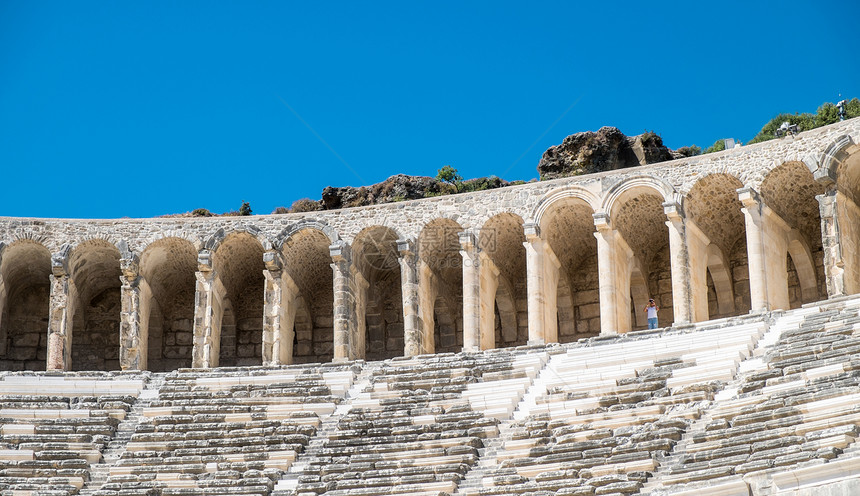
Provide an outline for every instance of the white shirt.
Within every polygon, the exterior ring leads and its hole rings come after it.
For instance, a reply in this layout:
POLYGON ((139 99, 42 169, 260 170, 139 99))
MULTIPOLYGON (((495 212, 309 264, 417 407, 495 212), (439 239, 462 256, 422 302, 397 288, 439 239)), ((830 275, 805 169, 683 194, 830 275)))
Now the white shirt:
POLYGON ((647 308, 646 306, 647 314, 647 318, 649 319, 653 318, 657 318, 657 307, 655 306, 648 306, 647 308))

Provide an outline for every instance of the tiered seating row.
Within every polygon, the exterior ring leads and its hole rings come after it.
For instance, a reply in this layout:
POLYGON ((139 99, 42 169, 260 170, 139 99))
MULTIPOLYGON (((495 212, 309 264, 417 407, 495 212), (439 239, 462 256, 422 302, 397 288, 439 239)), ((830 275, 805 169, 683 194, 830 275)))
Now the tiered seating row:
POLYGON ((131 408, 147 379, 147 374, 104 373, 68 374, 28 373, 5 373, 0 380, 0 489, 4 495, 48 494, 55 496, 76 494, 90 478, 91 464, 101 463, 104 446, 114 437, 117 426, 131 408))
POLYGON ((780 325, 783 330, 779 339, 761 358, 761 365, 744 376, 735 397, 719 401, 709 412, 710 420, 701 431, 691 433, 688 440, 666 462, 659 481, 662 488, 689 485, 695 490, 696 485, 720 481, 728 485, 777 477, 773 474, 790 473, 809 464, 819 465, 835 459, 860 436, 860 363, 856 358, 860 352, 860 321, 856 305, 835 304, 817 312, 803 311, 801 319, 790 315, 780 325))
POLYGON ((640 338, 632 335, 602 342, 570 347, 565 354, 554 356, 534 384, 530 398, 515 415, 516 421, 503 434, 505 441, 496 456, 499 468, 486 474, 475 494, 488 495, 537 493, 556 494, 598 494, 638 492, 658 466, 660 459, 673 449, 693 421, 702 415, 701 402, 710 400, 721 385, 734 378, 738 363, 750 355, 765 328, 761 322, 730 327, 640 338))
POLYGON ((287 471, 314 435, 323 417, 334 411, 351 384, 357 369, 351 366, 329 366, 294 368, 220 369, 205 371, 183 369, 167 375, 158 397, 143 412, 143 417, 120 460, 110 468, 110 478, 96 496, 125 496, 130 494, 199 496, 229 494, 251 494, 268 495, 281 475, 287 471))
POLYGON ((374 372, 370 385, 351 402, 352 409, 342 417, 322 448, 315 451, 300 481, 296 494, 324 494, 328 496, 389 495, 433 495, 453 493, 464 476, 476 462, 485 438, 497 436, 499 419, 509 417, 545 361, 543 354, 496 351, 477 354, 441 355, 389 360, 374 372))

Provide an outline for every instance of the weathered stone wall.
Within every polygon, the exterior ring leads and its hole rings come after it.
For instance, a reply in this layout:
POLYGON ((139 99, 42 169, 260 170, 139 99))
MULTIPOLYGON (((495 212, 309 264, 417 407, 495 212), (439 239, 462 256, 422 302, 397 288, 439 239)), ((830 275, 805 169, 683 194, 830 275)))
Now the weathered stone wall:
POLYGON ((856 198, 857 166, 860 118, 790 137, 722 152, 652 165, 465 194, 365 207, 300 214, 236 217, 94 220, 0 218, 0 276, 6 368, 29 367, 49 344, 33 337, 16 338, 16 328, 44 326, 44 316, 25 324, 21 288, 34 285, 15 268, 36 255, 17 249, 25 242, 50 254, 52 261, 34 268, 43 287, 32 294, 42 305, 49 275, 57 291, 67 287, 68 297, 52 296, 49 341, 58 347, 55 364, 68 360, 72 367, 115 367, 118 356, 93 353, 98 346, 117 347, 117 295, 97 302, 104 290, 117 291, 120 272, 134 284, 141 279, 152 289, 148 315, 131 316, 131 340, 148 339, 148 368, 161 371, 192 364, 196 328, 206 322, 217 323, 222 364, 260 364, 265 312, 262 270, 283 270, 291 278, 290 303, 299 306, 290 322, 294 362, 330 361, 355 343, 341 341, 364 324, 364 356, 381 358, 402 354, 410 333, 423 332, 434 351, 459 351, 466 338, 485 344, 475 333, 493 333, 489 341, 504 346, 549 340, 568 341, 602 332, 621 332, 641 327, 639 301, 647 294, 659 300, 661 325, 693 319, 690 298, 701 298, 709 318, 718 317, 712 279, 706 277, 693 289, 689 273, 713 262, 690 258, 685 239, 694 230, 723 256, 730 267, 735 315, 779 305, 794 306, 803 301, 801 272, 810 266, 819 298, 859 288, 856 246, 839 240, 855 240, 856 206, 840 204, 840 198, 856 198), (401 292, 401 257, 393 243, 411 239, 429 272, 416 265, 420 301, 418 323, 403 318, 411 295, 401 292), (496 268, 466 282, 453 264, 468 247, 475 261, 487 256, 496 268), (433 223, 453 232, 435 247, 433 260, 425 259, 420 236, 433 223), (327 245, 341 243, 340 274, 353 274, 347 284, 334 289, 327 245), (216 315, 205 315, 214 308, 199 298, 201 276, 213 288, 222 287, 216 315), (532 316, 531 301, 544 301, 542 290, 554 301, 552 315, 532 316), (600 222, 599 239, 613 250, 613 256, 599 261, 594 226, 600 222), (522 245, 547 241, 527 265, 522 245), (482 243, 493 231, 505 247, 495 253, 482 243), (352 326, 349 331, 338 327, 336 301, 352 326), (475 302, 496 302, 483 310, 464 307, 464 296, 475 302), (458 232, 477 239, 476 247, 459 246, 458 232), (477 326, 477 314, 501 321, 477 326), (775 259, 786 256, 785 245, 792 251, 792 265, 775 259), (526 285, 537 269, 542 286, 526 285), (276 257, 275 269, 263 264, 264 255, 276 257), (784 298, 772 288, 783 283, 788 287, 784 298), (609 302, 603 295, 630 295, 609 302), (433 320, 432 329, 422 329, 422 320, 433 320), (307 244, 292 243, 310 232, 307 244), (522 231, 537 233, 526 242, 522 231), (745 187, 742 203, 736 189, 745 187), (603 291, 615 283, 615 293, 603 291))

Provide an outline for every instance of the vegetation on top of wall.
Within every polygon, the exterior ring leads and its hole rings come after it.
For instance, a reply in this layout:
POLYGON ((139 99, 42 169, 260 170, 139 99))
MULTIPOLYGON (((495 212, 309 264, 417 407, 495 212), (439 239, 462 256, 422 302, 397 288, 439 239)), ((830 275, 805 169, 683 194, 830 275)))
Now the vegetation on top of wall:
POLYGON ((718 139, 715 143, 703 151, 703 154, 707 154, 711 153, 725 150, 725 143, 723 139, 718 139))
MULTIPOLYGON (((776 130, 785 122, 792 124, 797 125, 800 132, 809 130, 838 122, 839 120, 838 110, 835 104, 828 102, 821 105, 814 114, 810 113, 799 113, 791 114, 785 113, 779 114, 768 122, 761 130, 748 144, 752 144, 767 141, 776 138, 776 130)), ((860 100, 854 98, 846 102, 845 109, 847 118, 860 116, 860 100)))
MULTIPOLYGON (((384 182, 374 185, 355 188, 326 188, 326 190, 353 190, 343 202, 333 206, 326 199, 325 190, 321 201, 308 198, 297 199, 289 208, 281 206, 274 209, 272 214, 301 213, 335 208, 352 207, 469 192, 482 191, 512 185, 524 184, 528 181, 518 180, 508 182, 493 175, 465 180, 452 165, 444 165, 439 169, 435 178, 415 176, 393 176, 384 182), (417 183, 404 193, 402 184, 392 181, 395 177, 418 179, 424 181, 421 188, 417 183)), ((827 102, 820 106, 815 113, 782 113, 769 120, 748 144, 752 144, 775 139, 777 129, 785 122, 796 125, 800 132, 839 122, 839 114, 836 104, 827 102)), ((189 217, 238 216, 253 215, 249 202, 243 201, 239 210, 216 215, 205 208, 199 208, 187 213, 166 215, 161 217, 189 217)), ((697 145, 685 146, 671 152, 673 158, 691 157, 725 150, 725 144, 722 138, 703 150, 697 145)), ((860 117, 860 99, 854 98, 845 102, 845 118, 860 117)), ((662 146, 662 138, 653 131, 647 131, 638 137, 642 143, 662 146)))

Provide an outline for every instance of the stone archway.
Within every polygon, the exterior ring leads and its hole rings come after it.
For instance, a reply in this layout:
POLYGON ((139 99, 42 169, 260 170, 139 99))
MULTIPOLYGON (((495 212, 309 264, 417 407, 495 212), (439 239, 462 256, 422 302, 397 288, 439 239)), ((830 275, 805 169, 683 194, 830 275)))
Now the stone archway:
POLYGON ((499 271, 497 288, 493 295, 495 342, 495 347, 508 347, 526 345, 528 338, 527 291, 525 239, 523 228, 523 220, 517 215, 510 213, 503 213, 490 218, 481 229, 478 239, 479 249, 488 256, 499 271))
POLYGON ((700 256, 692 260, 691 286, 697 282, 703 286, 699 289, 693 287, 693 291, 707 291, 707 319, 721 318, 748 313, 751 308, 750 290, 745 222, 737 190, 743 186, 740 180, 728 174, 711 174, 697 181, 686 196, 684 205, 687 217, 689 243, 700 242, 704 247, 700 256))
POLYGON ((425 225, 418 237, 419 273, 419 311, 426 352, 460 352, 463 346, 463 273, 458 234, 463 231, 463 227, 453 220, 440 218, 432 221, 425 225))
POLYGON ((293 342, 293 363, 330 362, 333 358, 333 304, 334 299, 332 261, 329 250, 331 240, 327 234, 315 227, 306 227, 291 234, 283 244, 281 250, 284 261, 284 269, 295 285, 295 294, 287 304, 291 304, 296 311, 290 331, 293 335, 285 337, 293 342))
POLYGON ((154 241, 145 248, 141 257, 140 272, 146 284, 143 288, 141 321, 146 323, 146 343, 141 343, 142 348, 146 350, 146 369, 156 372, 163 372, 191 366, 193 341, 193 331, 197 261, 197 250, 191 242, 180 238, 168 237, 154 241))
POLYGON ((46 370, 48 316, 49 312, 51 261, 50 252, 40 243, 26 239, 13 242, 0 253, 0 316, 0 371, 33 370, 46 370))
POLYGON ((647 329, 647 322, 632 318, 634 312, 642 312, 652 297, 660 308, 658 316, 660 327, 667 327, 674 322, 672 275, 669 233, 663 206, 664 194, 650 186, 637 186, 625 190, 614 199, 609 213, 612 225, 617 233, 615 241, 623 246, 615 247, 619 254, 627 250, 627 264, 617 262, 617 283, 622 285, 617 289, 627 294, 619 301, 632 307, 618 309, 620 315, 630 314, 631 318, 628 322, 619 321, 619 331, 647 329), (633 282, 637 283, 634 291, 633 282))
POLYGON ((113 244, 105 240, 87 240, 76 246, 70 254, 69 263, 70 276, 77 293, 77 300, 73 306, 71 346, 71 364, 65 365, 71 370, 119 370, 121 299, 120 291, 121 285, 120 252, 113 244))
POLYGON ((845 273, 845 293, 850 294, 860 293, 860 150, 852 154, 838 167, 837 192, 836 204, 838 212, 841 254, 845 273))
POLYGON ((368 360, 381 360, 404 355, 404 332, 400 266, 396 242, 399 236, 391 229, 381 226, 373 226, 364 229, 356 237, 352 247, 357 292, 356 303, 359 328, 356 342, 358 355, 368 360), (363 322, 364 333, 360 332, 363 322))
POLYGON ((553 294, 546 303, 550 306, 550 318, 556 320, 558 332, 557 340, 562 343, 575 341, 580 338, 596 336, 600 333, 601 326, 597 247, 593 217, 594 211, 589 203, 578 197, 564 196, 547 205, 540 219, 540 235, 547 241, 549 248, 547 267, 557 275, 553 294))
POLYGON ((812 174, 804 163, 797 161, 784 163, 768 173, 761 185, 761 195, 764 203, 776 213, 792 230, 792 236, 796 242, 808 246, 812 260, 808 259, 805 251, 796 244, 789 251, 787 266, 789 286, 788 290, 790 306, 794 309, 801 304, 826 298, 826 281, 824 274, 820 211, 815 197, 824 192, 824 187, 815 182, 812 174), (811 263, 814 268, 811 274, 807 269, 805 283, 811 282, 816 287, 815 291, 803 290, 796 267, 806 267, 811 263), (812 275, 812 280, 807 279, 812 275))
MULTIPOLYGON (((234 340, 225 340, 222 332, 219 338, 218 366, 238 366, 261 365, 262 359, 264 277, 263 247, 257 238, 246 232, 229 233, 213 253, 213 266, 224 288, 224 302, 229 302, 235 325, 234 340)), ((224 323, 222 315, 222 328, 224 323)))

